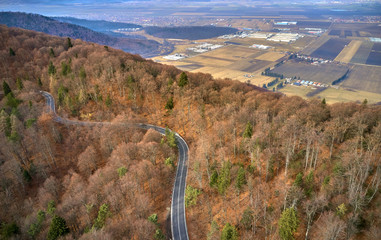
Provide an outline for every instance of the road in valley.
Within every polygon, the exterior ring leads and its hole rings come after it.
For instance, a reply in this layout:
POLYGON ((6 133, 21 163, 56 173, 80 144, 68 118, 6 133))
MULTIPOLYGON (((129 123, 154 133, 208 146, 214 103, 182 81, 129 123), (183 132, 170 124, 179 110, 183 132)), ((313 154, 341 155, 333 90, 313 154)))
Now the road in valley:
MULTIPOLYGON (((177 133, 175 133, 177 146, 178 146, 178 153, 179 155, 175 181, 172 194, 171 209, 171 222, 172 240, 189 240, 187 229, 185 211, 185 194, 187 171, 188 152, 189 150, 188 146, 185 140, 177 133)), ((56 114, 54 99, 50 93, 43 91, 39 91, 46 99, 47 104, 49 108, 49 112, 53 115, 55 121, 64 124, 83 125, 81 126, 92 125, 111 125, 111 122, 88 122, 71 120, 62 118, 56 114)), ((133 127, 137 127, 143 129, 151 129, 155 130, 161 134, 165 136, 165 128, 157 126, 141 123, 133 123, 129 126, 133 127)))

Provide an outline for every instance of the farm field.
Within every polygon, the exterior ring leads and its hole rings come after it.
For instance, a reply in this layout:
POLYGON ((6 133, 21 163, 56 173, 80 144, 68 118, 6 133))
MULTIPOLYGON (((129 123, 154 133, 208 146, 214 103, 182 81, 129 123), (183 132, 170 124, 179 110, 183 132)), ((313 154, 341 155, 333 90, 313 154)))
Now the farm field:
POLYGON ((296 76, 298 78, 305 80, 323 83, 327 84, 331 84, 335 80, 339 78, 344 75, 348 68, 348 67, 338 64, 334 63, 330 64, 326 64, 314 65, 303 62, 289 61, 275 68, 272 72, 282 74, 286 77, 292 77, 296 76))
POLYGON ((334 60, 337 56, 343 49, 346 45, 350 43, 350 40, 344 39, 331 38, 311 54, 312 57, 323 58, 323 59, 334 60))
POLYGON ((352 40, 339 54, 335 59, 335 61, 349 63, 360 47, 362 43, 362 41, 356 40, 352 40))
POLYGON ((315 41, 311 41, 309 45, 304 49, 302 50, 302 54, 309 55, 311 55, 315 50, 319 48, 324 44, 330 39, 330 37, 326 35, 322 35, 315 41))
POLYGON ((366 64, 375 65, 381 66, 381 43, 374 43, 374 44, 366 62, 366 64))
POLYGON ((342 82, 341 86, 348 88, 354 89, 371 92, 377 93, 381 94, 381 67, 375 66, 358 65, 354 65, 347 79, 342 82))
POLYGON ((381 36, 381 26, 380 26, 376 23, 336 23, 331 26, 331 30, 329 34, 330 35, 345 37, 377 37, 381 36))
POLYGON ((165 64, 173 65, 185 71, 210 73, 210 74, 217 78, 228 78, 245 82, 249 81, 253 84, 261 86, 265 83, 269 82, 274 79, 272 77, 262 76, 261 73, 265 68, 274 66, 279 59, 285 56, 283 53, 260 50, 243 46, 235 45, 229 45, 221 48, 191 57, 176 61, 170 61, 166 60, 161 57, 157 57, 152 60, 165 64))
POLYGON ((352 58, 350 62, 353 63, 365 64, 366 63, 369 56, 371 50, 373 46, 373 43, 368 41, 364 41, 361 45, 358 50, 352 58))
MULTIPOLYGON (((366 98, 369 104, 375 104, 381 102, 381 94, 363 91, 357 90, 353 90, 342 88, 337 89, 333 88, 328 88, 311 98, 313 99, 321 99, 325 98, 327 103, 331 104, 335 103, 344 102, 361 102, 366 98)), ((299 96, 306 99, 310 99, 306 95, 314 90, 310 88, 302 86, 287 85, 279 91, 286 95, 291 96, 299 96)))

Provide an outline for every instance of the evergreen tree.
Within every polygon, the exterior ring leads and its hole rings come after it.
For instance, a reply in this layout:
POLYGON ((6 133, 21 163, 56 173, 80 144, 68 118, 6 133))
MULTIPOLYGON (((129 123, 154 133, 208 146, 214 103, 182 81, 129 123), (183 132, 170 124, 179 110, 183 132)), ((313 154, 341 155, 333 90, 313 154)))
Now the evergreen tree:
POLYGON ((56 201, 52 200, 48 202, 47 213, 52 216, 54 215, 56 208, 55 202, 56 201))
POLYGON ((37 220, 36 222, 31 224, 28 230, 28 233, 31 238, 34 239, 38 234, 41 230, 42 226, 42 223, 45 221, 46 217, 45 212, 41 210, 39 210, 37 214, 37 220))
POLYGON ((173 97, 171 96, 168 100, 165 106, 165 109, 170 110, 172 110, 174 107, 173 97))
POLYGON ((54 214, 48 233, 47 239, 50 240, 56 240, 57 238, 66 234, 69 232, 69 228, 67 227, 65 219, 62 218, 62 217, 55 215, 54 214))
POLYGON ((19 78, 17 78, 16 83, 18 89, 21 90, 22 90, 24 86, 23 87, 23 83, 21 79, 19 78))
POLYGON ((241 189, 244 184, 246 184, 245 171, 243 167, 241 165, 238 171, 236 182, 236 187, 238 190, 242 190, 241 189))
POLYGON ((309 171, 311 172, 306 176, 305 181, 305 193, 307 197, 310 197, 314 190, 314 176, 313 171, 309 171))
POLYGON ((286 208, 282 213, 278 223, 279 225, 279 234, 281 239, 284 240, 292 240, 294 239, 293 235, 296 231, 298 227, 299 223, 299 221, 296 214, 296 210, 293 208, 286 208))
POLYGON ((303 183, 303 175, 302 173, 298 173, 293 184, 296 186, 301 187, 302 187, 303 183))
POLYGON ((15 98, 12 92, 7 95, 7 100, 6 105, 12 108, 16 109, 18 106, 22 101, 22 100, 15 98))
POLYGON ((238 240, 238 233, 235 227, 233 226, 229 223, 227 223, 224 227, 222 231, 221 238, 221 240, 238 240))
POLYGON ((55 54, 53 48, 50 48, 50 54, 49 52, 50 57, 55 57, 55 54))
POLYGON ((56 71, 56 69, 53 63, 52 62, 51 60, 49 63, 48 70, 48 74, 51 75, 55 75, 56 71))
POLYGON ((212 187, 216 186, 216 185, 218 181, 218 174, 217 170, 214 169, 212 173, 210 178, 209 185, 212 187))
POLYGON ((85 79, 87 75, 85 70, 83 66, 80 68, 79 76, 81 80, 84 80, 85 79))
POLYGON ((3 91, 5 96, 6 96, 10 93, 12 92, 10 87, 6 81, 4 81, 3 84, 3 91))
POLYGON ((124 176, 127 172, 127 168, 123 166, 119 168, 118 167, 117 171, 120 178, 124 176))
POLYGON ((67 41, 67 45, 68 49, 72 47, 73 47, 73 45, 70 38, 68 36, 67 41))
POLYGON ((158 228, 159 229, 156 229, 154 237, 155 240, 164 240, 166 239, 163 233, 162 234, 162 230, 158 228))
POLYGON ((326 100, 327 99, 323 98, 322 103, 324 105, 326 105, 326 100))
POLYGON ((218 192, 222 195, 224 195, 227 188, 229 187, 231 179, 230 178, 230 173, 231 165, 230 161, 224 161, 223 164, 222 168, 218 177, 217 183, 218 187, 218 192))
POLYGON ((177 146, 176 142, 177 144, 176 138, 174 132, 170 131, 167 127, 165 130, 165 134, 167 142, 167 144, 171 147, 175 147, 177 146))
POLYGON ((246 230, 248 230, 252 227, 253 219, 254 219, 253 214, 254 213, 250 208, 249 206, 244 212, 242 216, 241 223, 246 230))
POLYGON ((0 132, 7 133, 5 132, 10 132, 10 127, 8 123, 9 121, 9 117, 8 115, 4 110, 3 108, 0 112, 0 132))
POLYGON ((11 56, 15 56, 16 55, 15 51, 11 48, 9 48, 9 55, 11 56))
POLYGON ((108 94, 106 99, 105 102, 106 106, 109 107, 111 106, 112 102, 110 95, 111 94, 108 94))
POLYGON ((10 223, 2 222, 0 226, 0 239, 9 239, 14 235, 19 233, 19 227, 15 224, 17 223, 10 223))
POLYGON ((148 219, 149 221, 155 224, 157 224, 158 220, 158 217, 156 213, 153 214, 148 217, 148 219))
POLYGON ((94 223, 93 228, 98 229, 102 229, 105 224, 106 220, 111 214, 109 210, 109 208, 107 204, 103 204, 102 206, 101 204, 99 211, 98 210, 98 215, 94 223))
POLYGON ((42 83, 41 78, 38 78, 38 82, 37 82, 40 87, 42 87, 43 84, 42 83))
POLYGON ((71 69, 70 64, 66 63, 67 62, 62 62, 61 65, 61 73, 63 76, 67 76, 67 74, 71 73, 71 69))
POLYGON ((249 122, 247 122, 245 130, 243 134, 243 137, 246 138, 251 138, 253 133, 253 129, 251 123, 249 122))
POLYGON ((188 78, 186 73, 184 72, 183 71, 180 75, 178 83, 179 86, 182 87, 186 86, 188 83, 188 78))

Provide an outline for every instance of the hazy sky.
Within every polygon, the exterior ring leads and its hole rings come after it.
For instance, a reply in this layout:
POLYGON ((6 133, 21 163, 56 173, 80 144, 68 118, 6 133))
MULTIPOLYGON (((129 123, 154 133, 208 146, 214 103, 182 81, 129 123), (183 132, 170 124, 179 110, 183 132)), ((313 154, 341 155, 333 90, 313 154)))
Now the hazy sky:
MULTIPOLYGON (((239 0, 166 0, 135 0, 131 1, 125 0, 112 0, 108 1, 102 0, 0 0, 0 11, 16 11, 32 13, 36 13, 48 16, 70 16, 89 19, 103 19, 110 20, 114 16, 120 19, 126 16, 145 16, 145 14, 151 14, 155 11, 160 14, 160 9, 165 9, 165 15, 171 8, 178 10, 177 7, 187 6, 202 7, 220 6, 224 3, 232 6, 234 3, 239 4, 255 5, 259 2, 262 4, 268 4, 274 2, 282 2, 289 5, 286 6, 293 6, 289 3, 305 3, 309 1, 313 3, 333 2, 333 0, 239 0)), ((357 0, 342 0, 340 2, 351 3, 357 0)), ((381 0, 373 0, 373 2, 380 2, 381 0)), ((343 5, 338 4, 338 8, 343 5)))

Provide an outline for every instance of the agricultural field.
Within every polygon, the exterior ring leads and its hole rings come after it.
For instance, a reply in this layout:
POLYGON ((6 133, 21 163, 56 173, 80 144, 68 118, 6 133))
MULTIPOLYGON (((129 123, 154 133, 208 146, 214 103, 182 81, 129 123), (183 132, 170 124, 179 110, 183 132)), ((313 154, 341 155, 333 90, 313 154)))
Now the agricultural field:
POLYGON ((352 40, 340 53, 335 59, 335 61, 343 62, 345 63, 349 63, 360 47, 362 43, 362 41, 356 40, 352 40))
POLYGON ((332 25, 331 30, 328 34, 332 36, 349 37, 380 37, 381 35, 381 26, 380 26, 376 23, 336 23, 332 25))
MULTIPOLYGON (((341 102, 361 102, 366 98, 369 104, 381 104, 381 94, 357 90, 348 89, 344 88, 328 88, 311 98, 316 99, 321 99, 325 98, 327 103, 331 104, 341 102)), ((303 98, 308 99, 307 94, 315 90, 308 87, 302 86, 287 85, 279 91, 284 94, 290 96, 299 96, 303 98)))
POLYGON ((262 76, 261 73, 265 68, 272 67, 282 58, 286 55, 285 54, 271 51, 267 51, 236 45, 227 45, 227 46, 211 51, 177 61, 168 61, 160 57, 157 57, 152 60, 166 64, 173 65, 183 70, 194 72, 201 72, 208 73, 217 78, 228 78, 245 82, 250 82, 253 84, 261 86, 265 83, 269 82, 274 79, 272 77, 262 76))
POLYGON ((332 22, 326 21, 305 21, 301 20, 303 21, 297 21, 297 27, 302 28, 319 28, 326 29, 330 27, 331 23, 332 22))
POLYGON ((381 66, 381 43, 374 43, 374 44, 366 62, 366 64, 372 65, 376 65, 381 66))
POLYGON ((343 76, 348 69, 348 67, 343 65, 334 63, 328 64, 313 65, 308 63, 303 62, 291 61, 287 61, 287 62, 279 66, 272 70, 272 72, 282 74, 286 77, 296 77, 305 80, 323 83, 327 84, 331 84, 335 80, 343 76))
POLYGON ((380 79, 381 73, 381 67, 377 66, 355 65, 354 65, 350 72, 350 73, 347 79, 343 81, 340 85, 343 87, 354 89, 371 92, 377 93, 381 94, 381 83, 380 79))
POLYGON ((315 40, 317 41, 311 41, 309 45, 308 45, 303 49, 301 53, 305 55, 311 55, 315 50, 319 48, 323 45, 329 40, 330 40, 330 37, 326 35, 323 35, 317 39, 315 40))
POLYGON ((373 46, 373 43, 368 41, 364 41, 361 45, 356 53, 352 58, 350 62, 353 63, 366 64, 368 58, 371 50, 373 46))
POLYGON ((334 60, 343 49, 344 47, 350 43, 350 40, 345 39, 331 38, 311 54, 312 57, 323 58, 323 59, 334 60))

